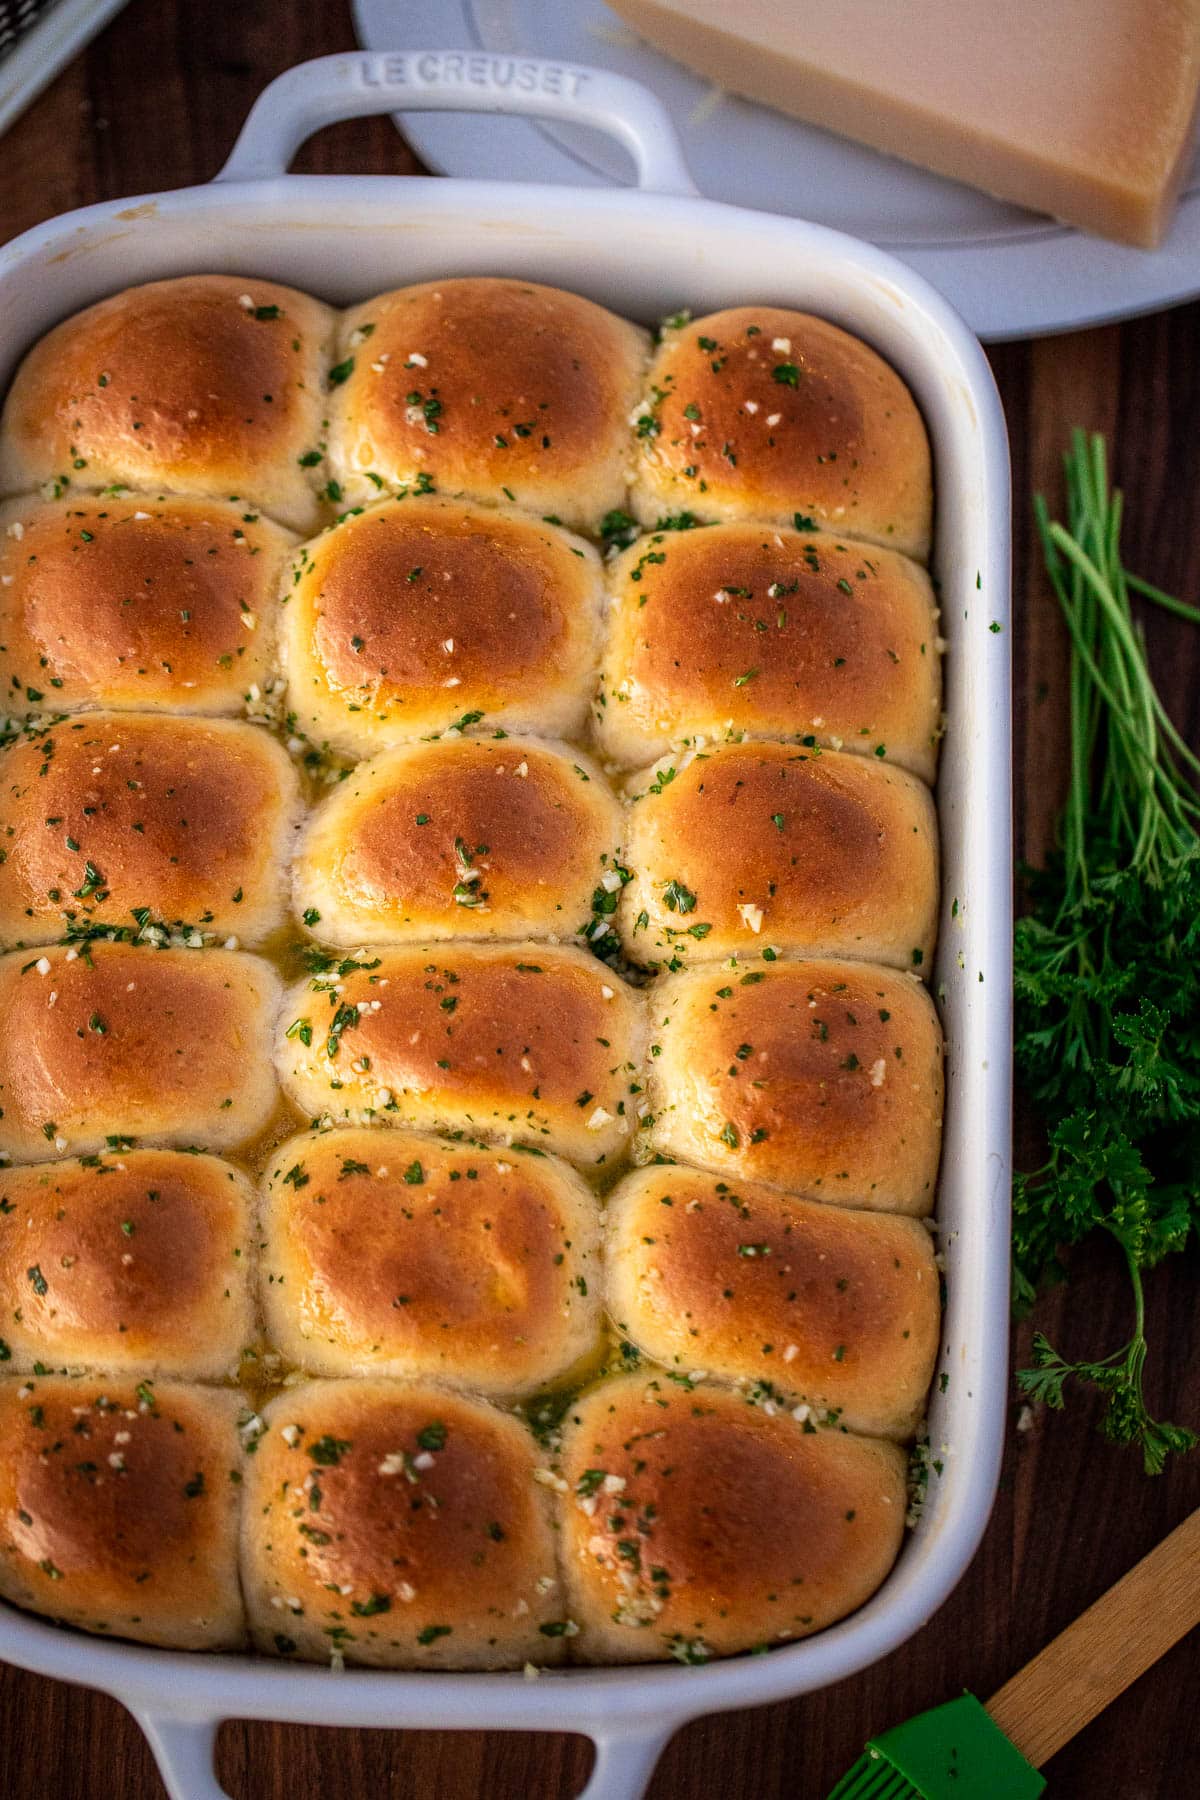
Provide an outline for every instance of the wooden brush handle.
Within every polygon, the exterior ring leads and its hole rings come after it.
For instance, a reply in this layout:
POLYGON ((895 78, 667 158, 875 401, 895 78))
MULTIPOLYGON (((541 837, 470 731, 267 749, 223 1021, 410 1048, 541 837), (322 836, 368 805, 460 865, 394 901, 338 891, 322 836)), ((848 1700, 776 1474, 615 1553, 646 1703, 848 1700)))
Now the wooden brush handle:
POLYGON ((1200 1621, 1200 1512, 1199 1508, 1009 1681, 987 1702, 986 1711, 1034 1767, 1040 1767, 1200 1621))

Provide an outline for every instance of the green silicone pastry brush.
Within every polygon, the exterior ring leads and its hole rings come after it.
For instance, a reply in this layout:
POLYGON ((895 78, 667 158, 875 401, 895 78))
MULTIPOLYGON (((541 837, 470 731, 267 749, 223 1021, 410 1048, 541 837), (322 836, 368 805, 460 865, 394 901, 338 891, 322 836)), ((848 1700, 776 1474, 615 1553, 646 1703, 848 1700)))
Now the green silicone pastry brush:
POLYGON ((1047 1785, 1037 1769, 1200 1621, 1200 1513, 1198 1509, 984 1705, 968 1693, 890 1730, 871 1741, 856 1765, 836 1786, 828 1800, 1036 1800, 1047 1785))

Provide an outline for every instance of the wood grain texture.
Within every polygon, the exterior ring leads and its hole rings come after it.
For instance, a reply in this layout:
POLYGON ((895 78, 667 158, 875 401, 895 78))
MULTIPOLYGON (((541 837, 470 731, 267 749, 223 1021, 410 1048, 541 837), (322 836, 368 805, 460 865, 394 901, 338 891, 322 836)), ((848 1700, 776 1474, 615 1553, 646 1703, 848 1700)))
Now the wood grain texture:
MULTIPOLYGON (((1200 1455, 1150 1483, 1137 1460, 1094 1436, 1095 1404, 1076 1398, 1064 1416, 1036 1412, 1022 1432, 1014 1396, 1000 1494, 985 1542, 959 1589, 921 1634, 868 1673, 802 1700, 688 1726, 666 1752, 650 1800, 818 1800, 855 1758, 867 1736, 963 1689, 990 1694, 1200 1503, 1200 1455)), ((1058 495, 1058 461, 1072 423, 1099 426, 1116 434, 1117 476, 1130 492, 1126 544, 1131 565, 1170 590, 1200 597, 1200 310, 1194 305, 1094 333, 999 348, 992 357, 1012 428, 1016 506, 1018 813, 1021 851, 1035 858, 1047 842, 1062 788, 1065 700, 1063 634, 1037 573, 1027 502, 1034 484, 1058 495)), ((136 0, 0 142, 0 241, 73 205, 210 179, 261 87, 286 66, 354 43, 345 0, 244 0, 235 8, 204 0, 136 0)), ((237 1800, 563 1800, 583 1786, 591 1756, 583 1738, 566 1736, 354 1732, 230 1723, 220 1736, 220 1775, 237 1800)), ((20 1800, 162 1800, 152 1760, 132 1720, 110 1699, 0 1667, 0 1797, 20 1800)), ((1200 1746, 1194 1648, 1184 1641, 1054 1759, 1047 1770, 1059 1800, 1180 1800, 1200 1746)), ((1149 1279, 1150 1405, 1170 1417, 1200 1422, 1200 1265, 1178 1256, 1149 1279)), ((1115 1255, 1100 1248, 1075 1258, 1071 1288, 1043 1301, 1036 1322, 1070 1358, 1119 1345, 1129 1333, 1127 1286, 1115 1255)), ((386 119, 331 127, 302 150, 297 166, 317 171, 410 173, 418 166, 386 119)), ((1174 717, 1200 742, 1200 631, 1158 615, 1146 621, 1152 663, 1174 717)), ((1016 1333, 1016 1357, 1027 1362, 1031 1325, 1016 1333)))

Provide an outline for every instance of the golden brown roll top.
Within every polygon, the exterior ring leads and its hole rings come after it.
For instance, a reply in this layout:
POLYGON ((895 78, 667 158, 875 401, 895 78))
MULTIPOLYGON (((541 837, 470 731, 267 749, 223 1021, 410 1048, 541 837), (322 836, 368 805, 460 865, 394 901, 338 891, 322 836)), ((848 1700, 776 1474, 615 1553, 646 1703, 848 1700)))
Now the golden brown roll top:
POLYGON ((52 485, 57 496, 68 489, 97 491, 114 484, 240 500, 300 530, 315 528, 320 512, 313 478, 320 460, 325 404, 322 384, 333 320, 329 309, 295 289, 241 276, 197 274, 126 289, 63 321, 31 348, 17 372, 0 423, 0 494, 14 494, 52 485))
POLYGON ((597 1386, 570 1409, 561 1466, 564 1481, 562 1551, 576 1656, 591 1662, 677 1659, 691 1663, 806 1636, 855 1611, 885 1579, 899 1548, 906 1510, 905 1457, 893 1444, 814 1426, 708 1383, 679 1385, 666 1377, 641 1373, 597 1386))
POLYGON ((89 1631, 176 1649, 232 1649, 243 1642, 244 1626, 237 1568, 237 1523, 243 1460, 236 1424, 241 1402, 236 1394, 173 1383, 109 1383, 48 1377, 24 1380, 0 1379, 0 1595, 10 1602, 89 1631))
POLYGON ((631 782, 636 794, 627 830, 627 857, 635 878, 622 890, 620 928, 626 952, 639 963, 677 967, 684 960, 757 953, 765 947, 823 956, 849 955, 929 973, 935 931, 938 886, 936 820, 929 791, 911 775, 880 760, 769 743, 731 745, 666 761, 631 782))
POLYGON ((941 1030, 928 994, 913 977, 858 963, 779 961, 749 970, 707 969, 667 978, 650 988, 649 1145, 653 1151, 709 1169, 732 1181, 760 1180, 828 1204, 925 1216, 932 1211, 940 1145, 943 1088, 941 1030))
POLYGON ((929 551, 932 498, 930 451, 924 425, 911 394, 896 372, 865 343, 823 319, 778 307, 758 306, 729 309, 664 330, 661 345, 651 364, 635 424, 638 457, 632 503, 638 518, 651 527, 663 516, 689 511, 702 519, 751 520, 802 530, 814 525, 880 544, 925 561, 929 551))
POLYGON ((329 466, 349 503, 370 502, 382 487, 459 494, 487 502, 510 502, 574 528, 595 530, 605 513, 624 504, 628 463, 628 419, 646 363, 646 333, 579 295, 515 279, 471 277, 418 284, 379 296, 343 314, 338 339, 329 439, 329 466))
POLYGON ((366 755, 395 744, 442 732, 466 716, 481 729, 578 736, 586 718, 595 678, 602 593, 599 557, 583 540, 511 510, 475 506, 459 501, 411 498, 384 502, 348 519, 299 552, 284 589, 284 646, 291 707, 306 734, 351 755, 366 755))
POLYGON ((816 1206, 755 1183, 733 1183, 683 1166, 642 1169, 625 1179, 608 1201, 605 1252, 608 1308, 619 1330, 645 1354, 683 1374, 698 1371, 756 1385, 752 1391, 798 1399, 817 1415, 848 1430, 901 1438, 911 1434, 923 1412, 940 1334, 939 1279, 928 1232, 916 1220, 816 1206))
POLYGON ((248 691, 264 687, 272 675, 278 582, 293 537, 268 519, 234 503, 140 494, 122 494, 48 502, 28 497, 0 505, 0 681, 9 715, 67 712, 94 707, 227 714, 242 711, 248 691))
POLYGON ((739 524, 652 535, 635 542, 617 562, 608 578, 615 602, 596 717, 602 750, 625 767, 642 767, 673 745, 699 746, 745 737, 787 739, 886 757, 927 780, 933 777, 940 720, 940 669, 936 604, 926 572, 904 557, 834 537, 739 524))
POLYGON ((406 1126, 550 1151, 582 1166, 610 1163, 625 1155, 643 1095, 644 1016, 641 996, 592 957, 574 949, 530 944, 499 949, 468 945, 363 952, 345 960, 314 956, 317 972, 290 990, 283 1004, 278 1057, 282 1085, 297 1105, 314 1120, 406 1126))
POLYGON ((266 1430, 248 1464, 241 1570, 252 1634, 257 1648, 306 1659, 405 1668, 501 1668, 560 1660, 565 1628, 546 1489, 534 1478, 541 1462, 532 1435, 513 1417, 437 1386, 376 1380, 352 1382, 316 1381, 280 1394, 265 1410, 266 1430))
POLYGON ((599 930, 608 911, 607 888, 620 889, 619 855, 623 810, 596 765, 570 747, 503 735, 498 739, 462 738, 397 747, 359 766, 311 817, 297 857, 294 888, 295 908, 325 942, 341 946, 451 938, 567 939, 599 930))
POLYGON ((0 958, 0 1013, 7 1023, 0 1045, 0 1154, 16 1162, 35 1162, 49 1155, 132 1148, 134 1143, 226 1150, 244 1142, 265 1127, 277 1099, 269 1049, 280 989, 274 970, 259 958, 220 950, 160 950, 99 943, 79 948, 49 948, 33 959, 20 952, 0 958))
POLYGON ((598 1347, 600 1325, 597 1203, 577 1174, 555 1161, 440 1141, 408 1132, 360 1128, 308 1134, 280 1146, 268 1167, 262 1209, 262 1298, 269 1335, 286 1360, 317 1374, 428 1377, 489 1395, 514 1396, 550 1384, 598 1347))
POLYGON ((236 1374, 240 1352, 253 1335, 248 1273, 251 1188, 237 1169, 210 1156, 146 1150, 115 1152, 64 1163, 36 1164, 0 1172, 0 1357, 15 1371, 41 1365, 126 1370, 196 1380, 236 1374))
POLYGON ((301 805, 297 777, 284 748, 265 731, 242 722, 90 712, 26 731, 0 754, 0 941, 7 945, 48 943, 68 931, 108 925, 144 938, 153 925, 194 937, 229 937, 254 945, 283 922, 285 876, 301 805))

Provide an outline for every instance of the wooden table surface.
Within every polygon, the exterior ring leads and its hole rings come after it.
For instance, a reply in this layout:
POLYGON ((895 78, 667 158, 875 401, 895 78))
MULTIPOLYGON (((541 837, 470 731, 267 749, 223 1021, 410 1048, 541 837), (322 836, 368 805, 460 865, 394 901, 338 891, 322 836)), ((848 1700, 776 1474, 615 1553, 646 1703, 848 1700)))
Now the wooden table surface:
MULTIPOLYGON (((1200 1453, 1153 1482, 1142 1477, 1139 1459, 1094 1436, 1095 1404, 1078 1397, 1065 1415, 1041 1413, 1021 1432, 1013 1399, 1000 1492, 987 1536, 966 1578, 931 1624, 884 1663, 819 1695, 687 1726, 669 1747, 650 1791, 652 1800, 820 1800, 871 1733, 969 1687, 985 1697, 1200 1503, 1200 1453)), ((1103 330, 999 348, 992 355, 1012 435, 1016 531, 1017 793, 1021 854, 1040 856, 1061 795, 1065 715, 1063 636, 1033 559, 1027 497, 1038 485, 1057 494, 1058 457, 1073 423, 1103 429, 1115 437, 1117 474, 1127 487, 1127 562, 1168 591, 1200 596, 1200 306, 1189 306, 1103 330)), ((136 0, 0 141, 0 243, 53 214, 98 200, 202 181, 215 174, 256 94, 286 66, 354 44, 346 0, 136 0)), ((580 1736, 348 1732, 232 1722, 220 1734, 219 1774, 237 1800, 563 1800, 583 1786, 591 1751, 580 1736)), ((0 1666, 0 1797, 12 1800, 156 1800, 163 1793, 150 1754, 129 1716, 110 1699, 0 1666)), ((1182 1644, 1050 1764, 1051 1795, 1093 1800, 1177 1800, 1195 1790, 1200 1688, 1195 1642, 1182 1644)), ((1151 1404, 1167 1416, 1200 1425, 1200 1270, 1196 1257, 1173 1257, 1148 1283, 1151 1404)), ((1078 1256, 1069 1292, 1043 1301, 1036 1321, 1071 1358, 1122 1344, 1130 1328, 1127 1287, 1115 1254, 1078 1256)), ((317 172, 407 172, 417 167, 387 119, 331 128, 302 151, 298 166, 317 172)), ((1155 672, 1176 720, 1200 742, 1200 630, 1161 615, 1147 622, 1155 672)), ((1016 1356, 1027 1361, 1029 1326, 1016 1333, 1016 1356)))

